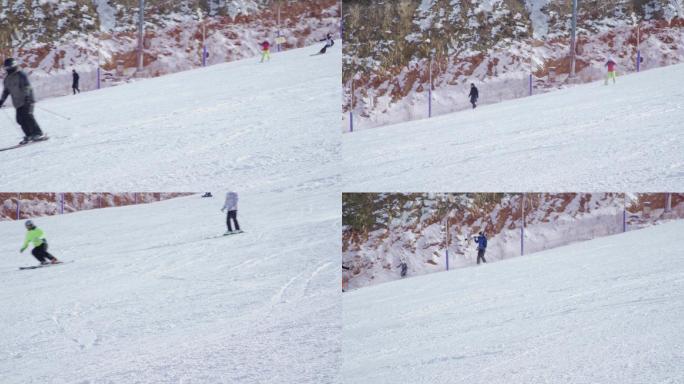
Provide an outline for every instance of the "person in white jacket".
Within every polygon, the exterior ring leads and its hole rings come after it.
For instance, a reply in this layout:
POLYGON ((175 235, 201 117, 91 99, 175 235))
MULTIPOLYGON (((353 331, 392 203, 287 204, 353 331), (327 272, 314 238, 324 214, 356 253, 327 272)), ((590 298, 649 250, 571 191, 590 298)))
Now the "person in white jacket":
POLYGON ((226 222, 227 226, 227 230, 226 234, 241 233, 240 227, 237 220, 237 216, 238 194, 231 191, 226 193, 225 203, 221 211, 227 211, 227 217, 226 222), (235 226, 235 232, 232 228, 231 221, 232 220, 235 226))

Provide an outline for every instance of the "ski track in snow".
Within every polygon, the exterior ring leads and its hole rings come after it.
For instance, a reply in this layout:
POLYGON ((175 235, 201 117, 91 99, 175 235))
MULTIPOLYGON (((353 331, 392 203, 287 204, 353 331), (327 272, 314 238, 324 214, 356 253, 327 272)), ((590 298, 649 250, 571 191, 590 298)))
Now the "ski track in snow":
MULTIPOLYGON (((192 191, 200 189, 224 188, 227 179, 235 190, 256 192, 310 190, 335 187, 338 182, 339 133, 335 127, 339 121, 334 105, 339 105, 339 89, 341 58, 340 49, 333 49, 326 55, 308 57, 317 46, 273 54, 271 62, 262 64, 255 58, 207 67, 90 92, 44 100, 37 104, 35 114, 42 129, 52 137, 50 141, 27 147, 0 152, 0 176, 5 191, 48 190, 121 190, 192 191), (69 122, 48 111, 71 117, 69 122)), ((21 139, 21 131, 14 121, 14 111, 5 107, 0 112, 0 148, 15 144, 21 139)))
POLYGON ((460 191, 500 191, 509 190, 564 191, 586 191, 625 190, 629 191, 676 190, 684 188, 684 132, 684 96, 680 84, 684 79, 684 64, 618 77, 616 85, 604 86, 602 82, 587 84, 546 94, 479 107, 474 111, 469 110, 424 120, 365 130, 343 135, 342 144, 343 165, 342 171, 345 190, 357 192, 460 191))
POLYGON ((346 293, 343 297, 343 370, 346 382, 361 383, 539 383, 675 383, 684 380, 684 371, 679 363, 684 355, 684 323, 678 320, 684 316, 684 259, 678 256, 684 244, 684 220, 553 249, 493 264, 391 282, 346 293))
POLYGON ((225 230, 225 215, 219 212, 222 198, 204 199, 196 195, 148 204, 94 210, 35 219, 50 241, 50 251, 70 265, 19 272, 16 267, 35 263, 30 255, 17 253, 25 232, 19 222, 0 222, 0 254, 0 301, 4 304, 0 316, 0 374, 3 383, 122 383, 127 382, 240 383, 339 383, 341 329, 340 270, 334 266, 339 258, 340 243, 329 240, 340 237, 339 194, 323 190, 310 193, 241 193, 239 219, 245 234, 209 239, 225 230))

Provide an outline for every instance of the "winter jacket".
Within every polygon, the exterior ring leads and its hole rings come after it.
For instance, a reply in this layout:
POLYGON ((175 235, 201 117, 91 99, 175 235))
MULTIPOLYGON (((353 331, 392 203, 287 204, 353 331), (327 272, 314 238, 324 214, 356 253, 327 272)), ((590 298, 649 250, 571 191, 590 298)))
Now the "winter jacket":
POLYGON ((237 210, 238 200, 238 194, 235 192, 227 192, 225 202, 223 207, 222 210, 232 211, 236 211, 237 210))
POLYGON ((486 249, 487 245, 487 239, 484 235, 480 235, 480 236, 475 237, 475 241, 477 242, 478 246, 478 250, 481 250, 486 249))
POLYGON ((331 37, 326 37, 326 38, 319 40, 321 41, 325 41, 326 43, 325 47, 328 48, 333 46, 334 44, 334 39, 331 37))
POLYGON ((43 239, 44 233, 41 229, 37 228, 28 231, 26 235, 25 240, 22 247, 22 251, 28 247, 29 243, 33 243, 33 247, 37 247, 43 244, 46 241, 43 239))
POLYGON ((79 83, 80 76, 79 76, 77 72, 76 74, 75 71, 72 75, 73 79, 73 87, 78 87, 79 83))
POLYGON ((475 87, 471 87, 470 93, 469 95, 470 99, 475 100, 477 100, 479 97, 479 92, 477 88, 475 87))
POLYGON ((260 44, 262 48, 263 51, 265 51, 269 50, 270 46, 270 43, 268 41, 264 41, 264 42, 260 44))
POLYGON ((0 104, 2 104, 10 94, 12 97, 13 106, 17 109, 25 105, 35 103, 35 101, 31 86, 27 75, 22 71, 18 70, 7 75, 4 80, 4 89, 0 98, 0 104))
POLYGON ((605 64, 608 68, 608 71, 611 72, 615 71, 615 66, 617 65, 614 61, 610 60, 605 64))

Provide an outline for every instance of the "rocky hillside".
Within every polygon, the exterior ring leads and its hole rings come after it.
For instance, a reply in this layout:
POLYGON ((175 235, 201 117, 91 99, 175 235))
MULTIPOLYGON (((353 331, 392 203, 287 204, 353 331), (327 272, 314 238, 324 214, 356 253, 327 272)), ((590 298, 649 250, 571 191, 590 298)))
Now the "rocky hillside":
MULTIPOLYGON (((134 74, 137 63, 137 40, 138 0, 72 0, 66 1, 44 0, 5 0, 0 3, 0 57, 14 56, 32 72, 38 96, 43 97, 68 93, 70 89, 70 74, 72 67, 81 73, 82 89, 88 90, 96 87, 96 69, 99 65, 104 69, 103 86, 130 80, 134 74)), ((275 38, 280 34, 284 39, 281 49, 307 46, 317 42, 327 34, 339 31, 340 7, 336 0, 307 0, 294 2, 282 0, 146 0, 145 5, 145 17, 144 72, 134 76, 156 76, 197 67, 202 63, 202 37, 205 29, 209 64, 241 59, 257 55, 260 41, 268 40, 275 45, 275 38)))
POLYGON ((0 220, 17 220, 68 213, 84 210, 148 203, 189 195, 192 193, 174 193, 131 192, 127 193, 0 193, 0 220))
POLYGON ((632 230, 664 221, 684 217, 684 194, 656 194, 576 193, 554 194, 528 193, 524 195, 505 193, 446 194, 343 194, 343 281, 346 288, 353 289, 400 278, 399 267, 402 262, 408 263, 408 276, 446 270, 446 250, 448 250, 450 269, 474 265, 476 258, 476 247, 472 237, 480 231, 485 231, 489 240, 486 258, 491 262, 518 256, 526 254, 575 242, 622 232, 624 223, 626 230, 632 230))
MULTIPOLYGON (((354 1, 344 8, 344 36, 343 81, 345 92, 343 108, 346 116, 353 109, 359 128, 427 117, 427 94, 432 56, 433 98, 433 114, 447 113, 467 107, 468 86, 472 81, 479 86, 482 103, 496 102, 529 94, 529 75, 532 74, 534 92, 543 92, 566 85, 570 68, 570 36, 572 9, 570 0, 471 0, 458 2, 441 0, 370 1, 354 1)), ((682 0, 586 0, 578 3, 577 81, 585 82, 602 78, 604 71, 603 64, 611 54, 619 64, 618 74, 636 71, 636 46, 638 33, 643 60, 642 69, 684 62, 684 10, 682 0)))

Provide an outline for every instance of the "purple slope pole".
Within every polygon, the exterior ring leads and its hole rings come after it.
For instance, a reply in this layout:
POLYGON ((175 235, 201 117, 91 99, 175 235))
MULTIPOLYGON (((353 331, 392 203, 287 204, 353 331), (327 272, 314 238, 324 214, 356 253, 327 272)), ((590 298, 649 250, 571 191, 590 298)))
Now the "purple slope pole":
POLYGON ((532 74, 530 74, 529 77, 529 94, 531 97, 532 93, 533 86, 532 83, 532 74))
POLYGON ((523 193, 522 202, 522 209, 521 222, 522 220, 521 227, 521 233, 520 252, 521 256, 525 255, 524 254, 524 231, 525 221, 524 210, 525 196, 523 193))
POLYGON ((430 58, 429 71, 429 83, 428 102, 428 117, 431 118, 432 112, 432 54, 430 58))
POLYGON ((354 98, 354 77, 352 77, 351 82, 351 95, 350 110, 349 114, 350 126, 350 132, 353 132, 353 112, 354 102, 353 104, 354 98))

